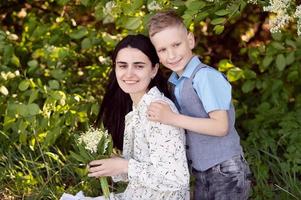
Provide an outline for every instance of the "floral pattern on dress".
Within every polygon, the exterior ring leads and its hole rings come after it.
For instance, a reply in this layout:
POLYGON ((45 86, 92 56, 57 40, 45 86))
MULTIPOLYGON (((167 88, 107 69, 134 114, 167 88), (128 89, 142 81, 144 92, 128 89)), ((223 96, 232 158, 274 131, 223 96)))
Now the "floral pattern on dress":
POLYGON ((136 107, 133 106, 133 111, 127 114, 125 120, 125 126, 123 152, 123 157, 129 160, 128 170, 128 174, 120 175, 112 178, 115 181, 130 181, 124 193, 114 195, 115 199, 130 200, 184 200, 189 191, 189 174, 187 164, 185 149, 185 137, 184 130, 179 128, 156 122, 152 122, 147 119, 146 112, 150 103, 157 100, 161 100, 168 103, 173 111, 177 112, 175 105, 167 98, 154 86, 149 92, 144 95, 136 107))

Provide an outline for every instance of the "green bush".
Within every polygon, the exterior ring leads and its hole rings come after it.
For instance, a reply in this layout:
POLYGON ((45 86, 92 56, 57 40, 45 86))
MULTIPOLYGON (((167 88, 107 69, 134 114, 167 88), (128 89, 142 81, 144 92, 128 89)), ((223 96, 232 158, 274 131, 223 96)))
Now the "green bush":
MULTIPOLYGON (((73 149, 74 139, 73 134, 84 130, 95 121, 106 83, 110 63, 109 56, 116 43, 125 35, 138 32, 147 33, 146 24, 149 17, 157 10, 168 8, 177 8, 190 30, 194 32, 197 42, 195 52, 199 54, 204 62, 217 68, 226 74, 233 87, 233 101, 236 107, 237 119, 237 127, 241 136, 246 156, 253 173, 253 184, 252 199, 300 199, 301 195, 300 169, 301 117, 301 38, 297 36, 299 28, 293 19, 282 33, 269 33, 268 19, 273 13, 262 12, 272 2, 268 1, 251 1, 258 4, 252 4, 246 0, 218 1, 180 0, 176 1, 160 0, 111 1, 87 0, 71 1, 67 0, 27 1, 8 0, 0 2, 0 168, 0 199, 56 199, 65 191, 72 193, 82 190, 88 195, 100 195, 100 187, 94 179, 86 178, 83 182, 83 169, 73 164, 69 158, 69 151, 73 149)), ((297 3, 293 0, 286 11, 292 16, 297 3)), ((122 191, 124 184, 112 185, 115 191, 122 191)))

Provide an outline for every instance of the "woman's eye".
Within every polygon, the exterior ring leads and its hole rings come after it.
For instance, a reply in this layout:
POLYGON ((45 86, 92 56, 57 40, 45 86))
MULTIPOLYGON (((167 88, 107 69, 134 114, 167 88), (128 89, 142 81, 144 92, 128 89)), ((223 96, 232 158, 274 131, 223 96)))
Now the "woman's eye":
POLYGON ((137 65, 136 68, 141 69, 145 68, 144 67, 143 65, 137 65))
POLYGON ((118 65, 118 68, 126 68, 126 65, 118 65))

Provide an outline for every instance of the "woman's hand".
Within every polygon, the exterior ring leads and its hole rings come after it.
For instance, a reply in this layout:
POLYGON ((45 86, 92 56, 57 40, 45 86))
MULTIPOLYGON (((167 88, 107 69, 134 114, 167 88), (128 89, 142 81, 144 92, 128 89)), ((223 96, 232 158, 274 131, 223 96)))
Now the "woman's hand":
POLYGON ((88 172, 89 170, 88 176, 91 177, 113 176, 114 176, 129 172, 128 171, 128 160, 124 159, 120 157, 113 157, 113 158, 98 160, 91 161, 88 166, 88 172))

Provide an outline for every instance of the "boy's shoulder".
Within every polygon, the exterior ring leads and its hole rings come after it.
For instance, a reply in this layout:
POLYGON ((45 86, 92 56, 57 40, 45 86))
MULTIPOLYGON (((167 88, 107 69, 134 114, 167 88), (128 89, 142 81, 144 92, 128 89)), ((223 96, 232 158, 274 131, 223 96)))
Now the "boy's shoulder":
POLYGON ((214 77, 218 76, 218 77, 222 76, 223 78, 223 74, 221 72, 214 68, 210 66, 206 65, 202 63, 202 65, 197 67, 199 67, 199 70, 196 72, 194 77, 192 78, 203 77, 214 77))

